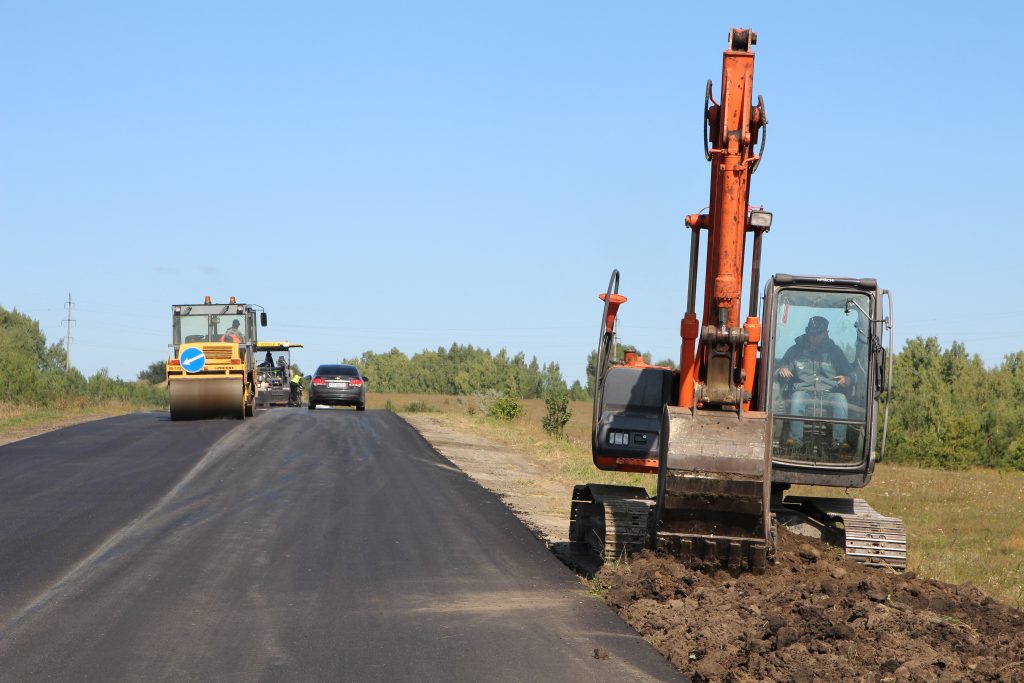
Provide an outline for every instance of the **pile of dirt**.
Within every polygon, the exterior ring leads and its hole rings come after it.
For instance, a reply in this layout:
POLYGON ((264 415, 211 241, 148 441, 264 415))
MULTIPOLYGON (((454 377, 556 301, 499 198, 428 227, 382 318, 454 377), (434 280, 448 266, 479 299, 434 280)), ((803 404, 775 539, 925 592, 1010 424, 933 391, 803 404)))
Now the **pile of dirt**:
POLYGON ((969 584, 959 586, 866 568, 841 557, 841 553, 780 529, 777 563, 762 575, 702 572, 646 551, 622 563, 605 565, 595 578, 607 603, 693 681, 823 681, 846 680, 905 681, 1024 681, 1024 614, 993 600, 969 584))

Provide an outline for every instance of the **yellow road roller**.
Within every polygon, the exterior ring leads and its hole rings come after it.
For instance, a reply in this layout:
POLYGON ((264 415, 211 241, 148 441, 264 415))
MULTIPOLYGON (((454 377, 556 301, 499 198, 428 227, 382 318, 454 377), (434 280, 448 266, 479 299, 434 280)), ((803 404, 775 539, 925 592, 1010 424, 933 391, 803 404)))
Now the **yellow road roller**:
POLYGON ((171 420, 223 418, 243 419, 254 414, 256 398, 256 375, 257 311, 260 326, 267 326, 267 314, 258 306, 237 303, 235 297, 230 297, 227 304, 213 303, 207 295, 203 304, 172 305, 172 353, 166 365, 166 379, 170 397, 171 420))

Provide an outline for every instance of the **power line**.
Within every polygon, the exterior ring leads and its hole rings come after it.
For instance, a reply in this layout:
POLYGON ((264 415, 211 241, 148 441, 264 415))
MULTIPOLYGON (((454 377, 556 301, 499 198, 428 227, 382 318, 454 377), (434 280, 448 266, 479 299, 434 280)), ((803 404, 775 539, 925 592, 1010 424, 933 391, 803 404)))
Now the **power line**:
POLYGON ((70 361, 71 335, 71 322, 78 322, 72 318, 73 303, 70 292, 67 301, 64 306, 67 310, 67 317, 61 322, 65 322, 67 326, 66 343, 66 371, 69 371, 71 366, 70 361))

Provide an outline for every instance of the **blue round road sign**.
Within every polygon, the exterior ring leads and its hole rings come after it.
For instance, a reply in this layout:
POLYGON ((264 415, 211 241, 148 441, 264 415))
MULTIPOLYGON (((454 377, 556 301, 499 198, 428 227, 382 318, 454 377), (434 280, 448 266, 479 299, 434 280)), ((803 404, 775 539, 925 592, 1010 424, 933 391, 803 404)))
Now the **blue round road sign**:
POLYGON ((204 368, 206 359, 203 350, 197 347, 190 347, 180 353, 179 360, 181 367, 188 373, 193 373, 201 371, 204 368))

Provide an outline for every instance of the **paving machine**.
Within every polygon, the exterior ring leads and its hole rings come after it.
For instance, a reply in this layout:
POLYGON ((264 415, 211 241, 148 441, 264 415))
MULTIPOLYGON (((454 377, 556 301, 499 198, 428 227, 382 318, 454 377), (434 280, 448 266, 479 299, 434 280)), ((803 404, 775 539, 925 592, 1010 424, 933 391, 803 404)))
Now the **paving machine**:
POLYGON ((255 377, 257 333, 256 312, 260 309, 260 326, 267 326, 267 315, 257 306, 237 303, 234 296, 225 304, 214 304, 207 295, 203 304, 172 306, 172 354, 167 363, 166 372, 172 420, 201 419, 222 417, 243 419, 254 414, 256 398, 256 381, 255 377))
POLYGON ((257 342, 255 347, 257 362, 257 406, 292 406, 290 383, 292 368, 290 353, 292 349, 303 348, 303 344, 286 342, 257 342))
POLYGON ((715 101, 708 80, 704 111, 705 156, 712 164, 708 212, 685 217, 691 236, 686 310, 681 322, 680 369, 645 365, 635 353, 613 363, 617 314, 627 298, 619 293, 619 272, 614 270, 603 300, 592 432, 593 460, 598 469, 658 474, 654 499, 643 488, 589 484, 574 487, 569 538, 574 552, 605 560, 648 547, 670 553, 689 563, 760 572, 773 554, 777 522, 845 549, 848 556, 870 565, 902 570, 906 561, 906 536, 902 521, 880 515, 862 500, 786 496, 793 484, 865 487, 884 452, 887 409, 879 404, 891 381, 891 295, 872 279, 777 274, 767 280, 761 318, 757 317, 762 238, 771 228, 772 214, 749 205, 750 180, 763 155, 767 117, 762 98, 752 101, 755 32, 733 28, 724 54, 720 100, 715 101), (707 235, 701 320, 696 310, 702 232, 707 235), (743 277, 749 277, 749 309, 742 319, 743 277))

